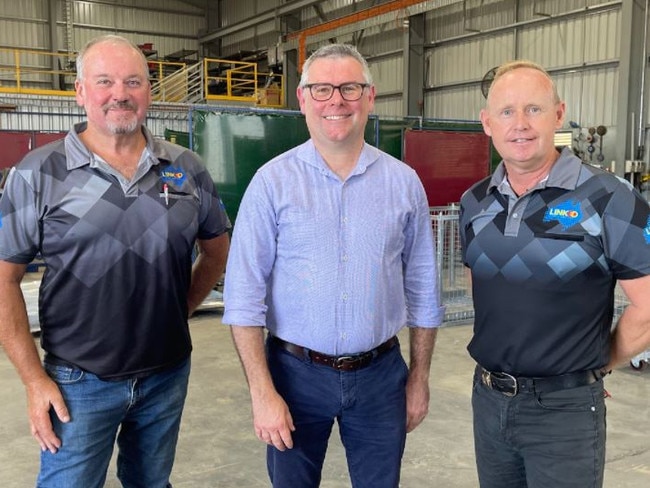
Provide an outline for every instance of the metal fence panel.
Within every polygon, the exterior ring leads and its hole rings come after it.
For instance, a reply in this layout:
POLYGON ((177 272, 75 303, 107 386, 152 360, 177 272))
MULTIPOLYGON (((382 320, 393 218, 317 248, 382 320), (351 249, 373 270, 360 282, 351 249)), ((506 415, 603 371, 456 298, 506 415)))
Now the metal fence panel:
POLYGON ((456 203, 445 207, 431 207, 430 212, 433 232, 436 245, 437 274, 441 301, 446 308, 444 320, 444 325, 455 325, 473 320, 474 312, 471 297, 470 281, 467 270, 462 261, 462 257, 458 226, 459 222, 459 207, 456 203))

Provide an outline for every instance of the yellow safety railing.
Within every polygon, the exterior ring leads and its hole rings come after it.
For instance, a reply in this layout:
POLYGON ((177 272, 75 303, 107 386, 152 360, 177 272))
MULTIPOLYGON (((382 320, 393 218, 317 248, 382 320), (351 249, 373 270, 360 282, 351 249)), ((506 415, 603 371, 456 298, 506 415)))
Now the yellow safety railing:
POLYGON ((185 68, 188 64, 181 62, 173 62, 154 60, 148 60, 149 75, 152 83, 153 83, 157 80, 162 80, 185 68))
POLYGON ((74 82, 75 74, 74 59, 70 59, 70 54, 54 53, 32 50, 0 48, 0 92, 42 95, 74 95, 74 82))
MULTIPOLYGON (((0 93, 12 93, 42 95, 52 95, 75 96, 74 83, 76 76, 76 53, 55 53, 32 50, 4 48, 0 48, 0 93)), ((148 60, 149 75, 153 83, 160 81, 185 68, 186 64, 181 62, 172 62, 156 60, 148 60)))
POLYGON ((246 102, 271 107, 284 107, 284 76, 274 73, 259 72, 257 63, 206 58, 204 58, 204 68, 205 98, 209 101, 223 101, 246 102))
MULTIPOLYGON (((283 75, 270 72, 260 72, 256 63, 205 58, 202 65, 156 60, 148 60, 149 75, 152 83, 154 100, 163 102, 198 103, 204 101, 228 101, 249 103, 266 107, 285 107, 283 75)), ((55 53, 33 50, 5 48, 0 48, 0 93, 11 93, 41 95, 54 95, 75 96, 74 83, 76 76, 75 53, 55 53)))

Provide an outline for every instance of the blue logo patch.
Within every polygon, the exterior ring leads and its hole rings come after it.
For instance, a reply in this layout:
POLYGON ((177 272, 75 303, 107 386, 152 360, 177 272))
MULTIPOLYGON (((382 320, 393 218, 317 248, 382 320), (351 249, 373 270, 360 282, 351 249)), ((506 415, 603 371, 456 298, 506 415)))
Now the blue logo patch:
POLYGON ((161 180, 166 183, 173 183, 177 186, 181 186, 186 179, 186 174, 180 169, 171 166, 161 171, 161 180))
POLYGON ((0 228, 2 228, 2 213, 0 210, 0 228))
MULTIPOLYGON (((644 229, 644 237, 646 241, 647 244, 650 244, 650 215, 647 220, 646 226, 644 229)), ((1 224, 0 226, 1 228, 1 224)))
POLYGON ((580 203, 567 201, 557 206, 547 209, 543 221, 545 222, 558 221, 562 226, 564 230, 569 228, 581 220, 581 216, 580 203))

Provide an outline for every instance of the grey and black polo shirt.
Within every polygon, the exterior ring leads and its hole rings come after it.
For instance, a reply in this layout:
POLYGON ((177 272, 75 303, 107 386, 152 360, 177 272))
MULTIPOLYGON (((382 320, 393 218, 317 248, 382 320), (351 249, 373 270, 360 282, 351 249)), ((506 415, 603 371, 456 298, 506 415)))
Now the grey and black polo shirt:
POLYGON ((508 185, 503 162, 494 174, 471 187, 461 198, 460 230, 464 262, 471 270, 475 312, 474 335, 468 347, 471 356, 486 369, 524 376, 548 376, 603 367, 609 360, 609 339, 614 307, 613 292, 617 280, 633 279, 650 274, 650 213, 648 204, 628 182, 610 173, 583 163, 566 147, 547 178, 532 191, 518 199, 508 185))
POLYGON ((16 263, 29 263, 40 253, 46 265, 40 289, 39 307, 42 346, 46 352, 102 377, 118 377, 144 374, 164 369, 188 357, 192 348, 187 321, 187 293, 190 284, 193 247, 196 239, 211 239, 227 231, 230 224, 209 173, 195 154, 177 145, 154 139, 144 127, 147 144, 133 180, 129 181, 84 147, 78 136, 86 127, 83 123, 75 126, 65 138, 32 151, 11 171, 0 204, 0 259, 16 263))

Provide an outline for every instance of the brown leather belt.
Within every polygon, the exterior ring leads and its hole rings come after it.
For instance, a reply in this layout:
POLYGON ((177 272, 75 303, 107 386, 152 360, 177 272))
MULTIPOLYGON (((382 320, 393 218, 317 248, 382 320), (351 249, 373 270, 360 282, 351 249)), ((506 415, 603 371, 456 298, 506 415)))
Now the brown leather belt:
POLYGON ((516 377, 504 372, 492 372, 485 369, 478 365, 476 371, 484 385, 489 388, 500 392, 507 396, 514 396, 520 393, 548 393, 555 391, 589 385, 597 381, 601 380, 603 376, 601 372, 597 370, 589 370, 548 377, 516 377))
POLYGON ((357 370, 368 366, 372 360, 385 353, 395 346, 399 344, 396 335, 368 352, 351 355, 333 356, 318 352, 283 340, 274 336, 270 336, 269 340, 283 349, 295 356, 301 358, 309 358, 313 363, 330 367, 336 370, 348 372, 357 370))

